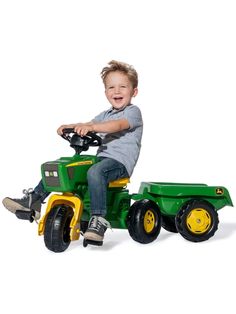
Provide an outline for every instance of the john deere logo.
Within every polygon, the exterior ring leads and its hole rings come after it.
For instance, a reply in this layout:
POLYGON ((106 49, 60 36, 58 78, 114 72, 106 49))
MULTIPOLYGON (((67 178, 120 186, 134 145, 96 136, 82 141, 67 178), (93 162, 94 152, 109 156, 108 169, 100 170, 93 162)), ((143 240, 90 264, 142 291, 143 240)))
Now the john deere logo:
POLYGON ((224 192, 225 191, 221 188, 217 188, 216 191, 217 196, 218 195, 222 195, 224 192))

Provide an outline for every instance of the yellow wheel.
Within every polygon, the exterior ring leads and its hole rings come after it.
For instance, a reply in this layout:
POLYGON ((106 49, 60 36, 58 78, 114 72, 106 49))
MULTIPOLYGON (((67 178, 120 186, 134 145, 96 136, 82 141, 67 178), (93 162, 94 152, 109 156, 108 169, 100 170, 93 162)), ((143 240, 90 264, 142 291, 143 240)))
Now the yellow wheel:
POLYGON ((159 208, 156 203, 146 199, 137 201, 130 207, 129 212, 127 218, 127 227, 130 235, 135 241, 146 244, 151 242, 155 240, 158 236, 160 232, 161 226, 161 213, 159 208))
POLYGON ((155 216, 152 210, 148 209, 145 214, 144 217, 144 229, 147 233, 151 233, 153 230, 155 226, 155 216))
POLYGON ((213 205, 208 202, 204 200, 191 200, 184 204, 179 211, 176 216, 175 220, 177 229, 180 234, 186 239, 193 242, 199 242, 207 240, 212 237, 218 228, 218 224, 219 222, 217 213, 213 205))
POLYGON ((197 208, 192 210, 191 210, 187 217, 186 222, 187 226, 192 233, 197 234, 202 234, 208 231, 211 226, 212 219, 208 211, 203 208, 197 208))

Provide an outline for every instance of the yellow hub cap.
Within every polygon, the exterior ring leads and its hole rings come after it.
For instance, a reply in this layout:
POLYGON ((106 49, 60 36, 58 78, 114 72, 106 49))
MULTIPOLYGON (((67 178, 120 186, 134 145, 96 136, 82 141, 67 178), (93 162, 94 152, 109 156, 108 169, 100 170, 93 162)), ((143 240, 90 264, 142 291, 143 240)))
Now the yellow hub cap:
POLYGON ((155 226, 155 217, 153 211, 149 210, 147 210, 146 214, 145 212, 144 221, 144 228, 147 233, 148 233, 152 232, 155 226))
POLYGON ((187 217, 186 222, 188 229, 193 233, 198 234, 202 234, 206 232, 210 229, 212 220, 210 215, 209 215, 208 211, 202 208, 196 208, 192 210, 187 217))

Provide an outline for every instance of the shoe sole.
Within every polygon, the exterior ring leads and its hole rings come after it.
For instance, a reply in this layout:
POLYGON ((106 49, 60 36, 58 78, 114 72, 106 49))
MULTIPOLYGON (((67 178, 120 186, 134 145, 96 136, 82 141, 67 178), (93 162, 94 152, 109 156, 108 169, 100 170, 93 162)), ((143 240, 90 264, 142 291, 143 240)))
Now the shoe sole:
MULTIPOLYGON (((16 211, 21 211, 30 212, 32 211, 28 208, 26 208, 18 203, 14 201, 9 198, 4 198, 2 202, 2 203, 6 209, 10 211, 11 213, 16 214, 16 211)), ((40 213, 36 211, 35 212, 35 218, 37 221, 40 217, 40 213)))
POLYGON ((85 231, 84 238, 86 240, 98 242, 102 242, 104 238, 103 236, 99 236, 99 235, 93 232, 87 231, 86 233, 85 231))
POLYGON ((9 210, 11 212, 15 214, 15 213, 17 210, 21 210, 25 211, 30 212, 30 209, 24 207, 18 203, 14 201, 9 198, 4 198, 2 202, 5 208, 9 210))

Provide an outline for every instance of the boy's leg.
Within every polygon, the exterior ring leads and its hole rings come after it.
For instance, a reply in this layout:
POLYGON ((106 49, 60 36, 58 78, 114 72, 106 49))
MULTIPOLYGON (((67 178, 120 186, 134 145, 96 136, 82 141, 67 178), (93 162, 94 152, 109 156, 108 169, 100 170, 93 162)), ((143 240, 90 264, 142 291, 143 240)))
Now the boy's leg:
POLYGON ((106 211, 107 187, 110 182, 122 178, 129 176, 125 167, 122 163, 110 158, 103 158, 101 161, 94 165, 90 168, 87 175, 89 192, 90 193, 91 209, 91 218, 89 224, 88 229, 84 235, 85 239, 102 242, 103 240, 104 234, 109 224, 105 219, 106 211))
POLYGON ((8 197, 4 198, 2 202, 5 207, 6 208, 17 216, 18 218, 25 219, 32 221, 33 216, 36 220, 40 218, 41 205, 46 197, 49 195, 49 192, 45 191, 41 180, 38 185, 33 189, 23 190, 24 196, 20 199, 10 198, 8 197))
POLYGON ((50 193, 46 191, 45 190, 41 179, 38 184, 34 189, 35 194, 39 196, 41 201, 42 204, 43 202, 46 198, 47 198, 50 193))

